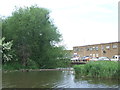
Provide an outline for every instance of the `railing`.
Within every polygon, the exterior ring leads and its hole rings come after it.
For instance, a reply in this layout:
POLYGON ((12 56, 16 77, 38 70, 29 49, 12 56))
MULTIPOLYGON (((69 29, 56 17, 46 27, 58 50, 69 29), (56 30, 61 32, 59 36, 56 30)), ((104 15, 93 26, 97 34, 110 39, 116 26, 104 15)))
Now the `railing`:
POLYGON ((76 60, 71 60, 71 64, 86 64, 87 62, 88 61, 76 60))

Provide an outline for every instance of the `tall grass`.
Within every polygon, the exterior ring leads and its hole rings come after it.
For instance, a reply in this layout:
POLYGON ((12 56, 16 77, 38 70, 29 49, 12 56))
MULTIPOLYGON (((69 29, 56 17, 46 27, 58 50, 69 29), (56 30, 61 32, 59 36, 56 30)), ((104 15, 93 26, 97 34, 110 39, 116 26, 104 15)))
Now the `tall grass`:
POLYGON ((2 66, 2 70, 14 70, 27 69, 38 69, 38 68, 37 64, 33 61, 30 61, 28 65, 29 66, 24 66, 17 62, 11 63, 7 63, 3 65, 2 66))
POLYGON ((83 65, 75 65, 74 67, 75 73, 84 76, 82 75, 92 77, 109 78, 119 78, 120 79, 119 75, 120 77, 120 68, 119 64, 118 66, 119 62, 109 61, 97 61, 95 62, 88 62, 87 64, 83 65))

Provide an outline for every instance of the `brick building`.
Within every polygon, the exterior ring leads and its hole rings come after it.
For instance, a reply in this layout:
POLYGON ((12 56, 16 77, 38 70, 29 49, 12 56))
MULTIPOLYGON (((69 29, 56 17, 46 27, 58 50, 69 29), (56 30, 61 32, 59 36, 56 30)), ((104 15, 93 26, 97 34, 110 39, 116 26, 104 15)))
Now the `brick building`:
POLYGON ((73 50, 64 50, 66 58, 71 58, 73 54, 73 50))
POLYGON ((97 44, 89 45, 81 46, 77 46, 73 47, 73 53, 77 53, 79 57, 88 56, 95 57, 99 57, 103 56, 107 57, 112 58, 112 56, 116 55, 120 55, 120 42, 113 42, 109 43, 105 43, 97 44))

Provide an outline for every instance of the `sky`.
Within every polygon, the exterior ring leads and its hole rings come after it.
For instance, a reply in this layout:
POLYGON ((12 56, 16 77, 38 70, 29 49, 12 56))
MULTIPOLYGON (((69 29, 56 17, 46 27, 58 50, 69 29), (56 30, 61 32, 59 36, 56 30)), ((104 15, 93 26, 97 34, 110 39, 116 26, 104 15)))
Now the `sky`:
POLYGON ((51 11, 50 16, 54 23, 57 27, 60 33, 62 34, 63 40, 60 45, 64 45, 67 49, 71 49, 75 46, 79 46, 95 44, 104 43, 114 42, 118 41, 118 1, 120 0, 2 0, 0 4, 0 16, 10 16, 15 9, 15 5, 17 7, 24 7, 33 5, 37 5, 37 6, 49 9, 51 11))

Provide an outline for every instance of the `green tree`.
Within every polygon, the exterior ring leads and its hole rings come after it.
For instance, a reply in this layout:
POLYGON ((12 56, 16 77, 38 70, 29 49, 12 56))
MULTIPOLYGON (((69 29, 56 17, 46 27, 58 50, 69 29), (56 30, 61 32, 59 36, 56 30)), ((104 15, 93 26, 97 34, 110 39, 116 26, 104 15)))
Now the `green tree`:
POLYGON ((12 14, 12 16, 8 17, 3 20, 3 26, 2 28, 3 32, 3 36, 6 37, 6 41, 10 41, 13 40, 13 49, 14 49, 19 62, 20 63, 24 66, 28 66, 30 61, 31 60, 35 62, 41 68, 53 68, 57 66, 57 64, 55 63, 59 62, 60 59, 57 58, 64 56, 60 53, 64 50, 63 49, 62 47, 57 47, 56 44, 58 44, 62 39, 61 40, 61 35, 57 29, 57 27, 55 26, 50 18, 49 13, 50 13, 49 10, 48 10, 44 8, 40 8, 37 6, 32 6, 30 7, 20 8, 15 10, 12 14))

